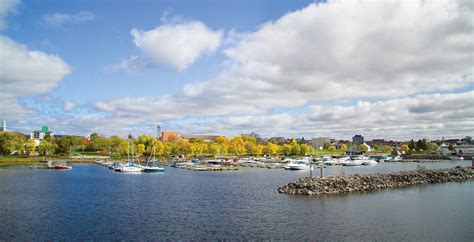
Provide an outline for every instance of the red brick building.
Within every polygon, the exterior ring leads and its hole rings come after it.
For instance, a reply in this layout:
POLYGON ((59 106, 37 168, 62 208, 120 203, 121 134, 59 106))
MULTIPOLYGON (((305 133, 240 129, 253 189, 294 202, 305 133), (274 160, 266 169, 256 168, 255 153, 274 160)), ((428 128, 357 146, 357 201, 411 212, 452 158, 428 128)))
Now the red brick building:
POLYGON ((178 133, 176 132, 162 132, 161 135, 161 141, 165 141, 176 140, 178 137, 178 133))

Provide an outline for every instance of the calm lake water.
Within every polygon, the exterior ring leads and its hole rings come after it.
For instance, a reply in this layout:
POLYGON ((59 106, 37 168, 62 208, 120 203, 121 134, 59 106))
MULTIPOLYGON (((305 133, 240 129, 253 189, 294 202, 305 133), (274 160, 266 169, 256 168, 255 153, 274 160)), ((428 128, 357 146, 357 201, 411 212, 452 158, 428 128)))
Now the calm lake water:
MULTIPOLYGON (((0 240, 73 239, 182 239, 186 240, 237 239, 332 240, 429 240, 474 241, 474 182, 437 184, 369 193, 324 197, 310 197, 279 194, 276 189, 292 180, 309 175, 309 171, 291 171, 250 168, 226 172, 199 172, 170 168, 159 174, 127 174, 115 173, 100 165, 75 165, 71 171, 37 170, 20 167, 0 168, 0 240)), ((419 165, 429 168, 453 167, 459 165, 470 165, 470 161, 449 161, 428 164, 408 163, 384 163, 374 167, 334 167, 325 169, 325 174, 332 175, 362 173, 384 172, 400 170, 413 170, 419 165)))

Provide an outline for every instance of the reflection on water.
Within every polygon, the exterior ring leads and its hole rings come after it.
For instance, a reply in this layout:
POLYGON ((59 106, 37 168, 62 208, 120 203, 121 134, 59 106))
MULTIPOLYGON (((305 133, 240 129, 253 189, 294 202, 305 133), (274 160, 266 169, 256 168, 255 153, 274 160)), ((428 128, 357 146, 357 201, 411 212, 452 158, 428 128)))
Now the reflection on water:
MULTIPOLYGON (((227 172, 198 172, 169 168, 164 173, 130 174, 116 173, 98 165, 76 165, 71 171, 35 170, 24 168, 0 168, 0 239, 31 240, 36 239, 245 239, 326 240, 330 239, 369 240, 474 240, 471 230, 474 225, 472 207, 474 196, 473 182, 438 184, 368 193, 322 197, 296 196, 276 193, 276 189, 292 180, 309 175, 309 171, 291 171, 250 168, 227 172)), ((372 167, 333 167, 325 169, 325 175, 385 172, 416 169, 418 165, 430 168, 453 167, 459 165, 471 165, 468 161, 458 162, 448 161, 435 163, 385 163, 372 167)), ((315 168, 313 175, 319 175, 319 170, 315 168)))

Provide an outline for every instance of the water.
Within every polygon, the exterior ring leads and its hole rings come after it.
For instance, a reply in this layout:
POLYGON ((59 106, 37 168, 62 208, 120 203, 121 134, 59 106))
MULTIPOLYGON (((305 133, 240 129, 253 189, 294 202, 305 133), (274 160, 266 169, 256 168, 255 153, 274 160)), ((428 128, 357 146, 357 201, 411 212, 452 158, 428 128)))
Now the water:
MULTIPOLYGON (((308 175, 308 171, 291 171, 250 168, 227 172, 198 172, 169 168, 164 173, 152 174, 124 174, 111 172, 102 166, 94 165, 75 165, 71 171, 35 170, 22 167, 0 168, 0 240, 73 239, 175 239, 191 240, 230 239, 341 240, 439 240, 474 241, 474 211, 474 182, 436 184, 369 193, 326 197, 310 197, 280 194, 275 190, 290 181, 308 175)), ((453 167, 459 165, 470 165, 469 161, 448 162, 426 164, 408 163, 386 163, 373 167, 332 167, 325 170, 328 175, 380 172, 415 169, 419 165, 430 168, 453 167)))

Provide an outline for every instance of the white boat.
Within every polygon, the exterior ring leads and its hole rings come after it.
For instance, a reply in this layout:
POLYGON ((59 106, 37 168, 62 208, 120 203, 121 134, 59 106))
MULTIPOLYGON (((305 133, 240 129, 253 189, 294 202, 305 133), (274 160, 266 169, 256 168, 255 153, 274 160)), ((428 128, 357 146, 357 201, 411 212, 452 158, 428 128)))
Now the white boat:
POLYGON ((334 166, 339 164, 338 160, 334 159, 330 156, 324 156, 321 161, 324 165, 329 166, 334 166))
POLYGON ((364 161, 368 160, 368 156, 367 158, 364 156, 357 156, 350 159, 348 159, 340 163, 344 166, 361 166, 364 161))
POLYGON ((393 158, 392 161, 397 162, 399 162, 403 160, 404 159, 400 156, 397 156, 393 158))
POLYGON ((143 168, 136 166, 130 163, 128 163, 128 164, 121 167, 119 169, 120 172, 142 172, 143 170, 143 168))
MULTIPOLYGON (((142 172, 143 170, 144 169, 138 166, 140 165, 135 165, 134 162, 134 153, 132 148, 132 159, 130 159, 130 138, 128 141, 128 153, 127 151, 128 158, 128 162, 125 164, 115 168, 114 170, 116 171, 123 172, 142 172)), ((129 137, 131 136, 130 134, 129 137)))
POLYGON ((367 166, 372 166, 377 165, 377 161, 376 161, 372 159, 367 159, 369 160, 364 160, 362 163, 362 165, 367 166))
POLYGON ((289 170, 309 170, 310 168, 310 166, 306 163, 293 163, 288 165, 289 170))

